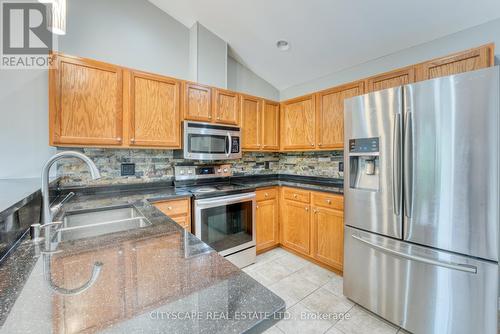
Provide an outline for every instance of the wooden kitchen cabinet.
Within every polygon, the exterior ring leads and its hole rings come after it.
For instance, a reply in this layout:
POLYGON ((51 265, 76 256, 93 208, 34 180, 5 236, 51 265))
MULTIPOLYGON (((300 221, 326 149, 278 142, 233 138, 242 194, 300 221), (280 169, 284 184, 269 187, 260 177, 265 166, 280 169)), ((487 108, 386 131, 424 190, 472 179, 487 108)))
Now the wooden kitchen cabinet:
POLYGON ((188 120, 206 122, 212 122, 212 89, 208 86, 206 86, 189 82, 184 83, 184 119, 188 120))
POLYGON ((64 296, 59 294, 54 294, 53 310, 54 328, 54 333, 70 333, 95 332, 125 318, 126 302, 126 284, 122 266, 124 253, 120 246, 107 249, 102 249, 98 252, 88 252, 67 256, 53 256, 51 270, 53 282, 59 287, 67 289, 74 289, 82 286, 91 276, 94 263, 100 261, 103 265, 99 277, 91 287, 81 294, 64 296))
POLYGON ((189 197, 184 199, 179 199, 163 201, 155 202, 153 205, 158 209, 168 216, 186 230, 191 232, 191 201, 189 197))
POLYGON ((275 188, 270 188, 256 191, 257 200, 256 215, 256 244, 257 252, 261 252, 276 247, 279 243, 279 219, 278 190, 275 188))
POLYGON ((262 100, 250 96, 242 95, 240 100, 241 102, 242 146, 242 150, 257 151, 262 148, 262 100))
POLYGON ((315 207, 313 208, 312 231, 312 254, 313 258, 338 270, 343 271, 343 237, 344 229, 343 212, 341 211, 315 207))
POLYGON ((237 93, 231 91, 220 89, 214 88, 214 100, 213 105, 214 109, 215 121, 217 123, 232 125, 239 125, 239 119, 240 115, 239 108, 239 97, 237 93))
POLYGON ((385 73, 375 76, 371 77, 366 80, 366 93, 387 89, 408 84, 415 82, 415 67, 413 66, 408 67, 385 73))
POLYGON ((180 89, 181 83, 175 79, 133 71, 130 71, 130 87, 129 91, 130 101, 130 133, 129 146, 138 146, 170 148, 181 148, 180 98, 180 89))
POLYGON ((295 196, 291 195, 296 199, 292 200, 286 194, 292 194, 296 189, 283 187, 282 190, 282 200, 280 203, 281 208, 280 225, 280 241, 284 246, 309 257, 311 249, 310 244, 311 240, 310 236, 311 232, 311 224, 310 205, 304 201, 304 197, 295 196))
POLYGON ((310 150, 315 148, 315 133, 316 121, 315 108, 316 104, 314 95, 309 95, 298 98, 287 101, 281 104, 281 149, 285 151, 304 150, 310 150))
POLYGON ((123 70, 117 66, 92 60, 55 54, 55 60, 49 72, 49 109, 50 145, 57 146, 120 146, 123 141, 123 70))
POLYGON ((316 129, 317 139, 316 137, 317 148, 322 149, 343 149, 344 145, 344 100, 364 93, 364 82, 357 82, 345 85, 317 93, 318 109, 316 120, 316 129))
POLYGON ((416 71, 417 81, 425 80, 445 76, 476 70, 492 66, 494 66, 494 44, 487 44, 479 47, 429 61, 416 65, 416 71))
POLYGON ((280 108, 279 103, 274 102, 266 100, 263 100, 262 123, 262 149, 266 151, 275 151, 279 150, 280 144, 280 108))

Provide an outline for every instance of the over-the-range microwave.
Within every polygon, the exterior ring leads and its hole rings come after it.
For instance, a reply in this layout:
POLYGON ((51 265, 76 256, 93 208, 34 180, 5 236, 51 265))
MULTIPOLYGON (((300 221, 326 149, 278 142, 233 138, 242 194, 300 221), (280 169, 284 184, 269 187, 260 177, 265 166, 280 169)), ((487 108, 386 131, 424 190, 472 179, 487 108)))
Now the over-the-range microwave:
POLYGON ((190 160, 218 160, 237 159, 242 157, 241 146, 241 132, 239 127, 220 125, 208 123, 184 121, 183 151, 175 151, 174 156, 177 158, 182 158, 190 160))

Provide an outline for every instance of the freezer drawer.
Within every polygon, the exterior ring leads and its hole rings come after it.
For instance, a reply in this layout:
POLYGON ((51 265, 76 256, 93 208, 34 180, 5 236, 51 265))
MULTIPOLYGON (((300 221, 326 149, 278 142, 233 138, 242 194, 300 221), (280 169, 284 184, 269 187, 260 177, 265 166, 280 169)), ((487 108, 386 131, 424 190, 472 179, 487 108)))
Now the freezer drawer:
POLYGON ((497 334, 498 264, 426 248, 346 227, 345 238, 344 295, 373 312, 415 334, 426 333, 446 334, 472 333, 497 334))

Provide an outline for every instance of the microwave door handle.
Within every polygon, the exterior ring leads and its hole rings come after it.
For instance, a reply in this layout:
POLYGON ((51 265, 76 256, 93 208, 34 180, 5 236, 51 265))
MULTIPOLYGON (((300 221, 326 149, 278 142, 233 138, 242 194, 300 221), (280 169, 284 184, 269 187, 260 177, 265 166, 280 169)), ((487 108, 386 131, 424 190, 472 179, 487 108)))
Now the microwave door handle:
POLYGON ((227 135, 229 143, 229 148, 227 153, 226 154, 227 157, 229 157, 232 151, 232 138, 230 133, 228 131, 227 135))

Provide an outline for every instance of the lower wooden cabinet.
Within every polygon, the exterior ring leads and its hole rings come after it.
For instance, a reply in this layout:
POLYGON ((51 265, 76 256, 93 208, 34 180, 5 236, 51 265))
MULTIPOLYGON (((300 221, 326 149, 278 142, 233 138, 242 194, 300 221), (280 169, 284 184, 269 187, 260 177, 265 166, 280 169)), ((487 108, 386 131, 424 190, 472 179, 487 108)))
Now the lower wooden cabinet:
POLYGON ((181 226, 188 231, 191 232, 191 201, 189 197, 184 199, 180 199, 164 201, 157 202, 153 204, 154 206, 181 226))
POLYGON ((310 205, 291 200, 285 199, 282 202, 281 210, 282 214, 281 225, 281 243, 285 246, 305 255, 310 255, 310 209, 310 205))
POLYGON ((343 212, 338 210, 334 210, 316 207, 313 207, 312 232, 312 257, 317 260, 334 268, 342 271, 343 267, 343 239, 344 229, 343 212))
POLYGON ((272 248, 279 245, 279 205, 277 193, 278 192, 277 188, 258 190, 257 193, 256 222, 256 244, 257 252, 261 252, 272 248))

